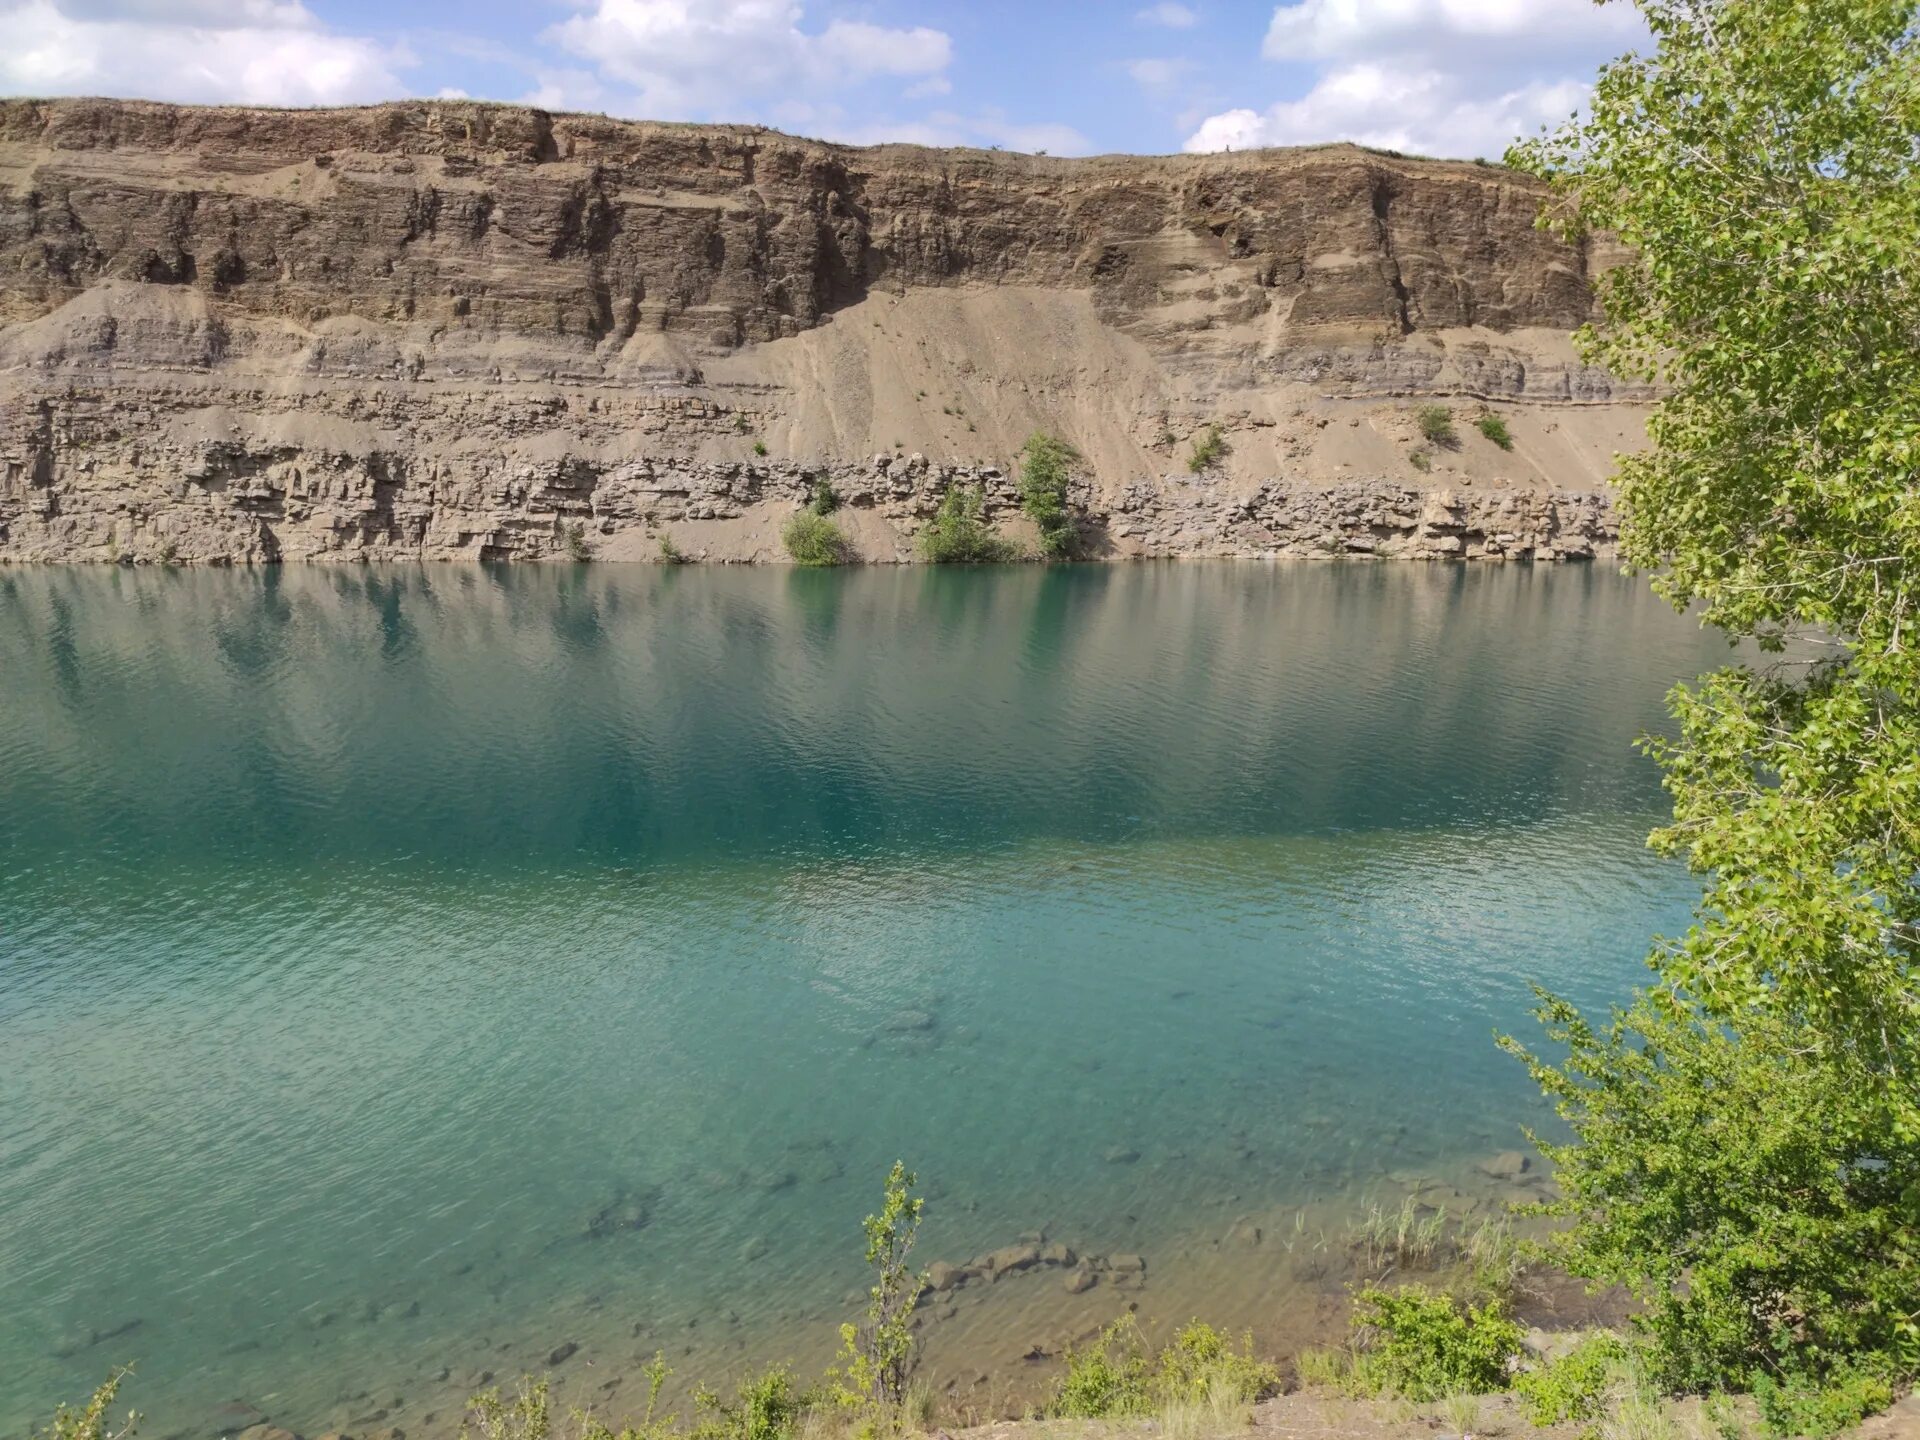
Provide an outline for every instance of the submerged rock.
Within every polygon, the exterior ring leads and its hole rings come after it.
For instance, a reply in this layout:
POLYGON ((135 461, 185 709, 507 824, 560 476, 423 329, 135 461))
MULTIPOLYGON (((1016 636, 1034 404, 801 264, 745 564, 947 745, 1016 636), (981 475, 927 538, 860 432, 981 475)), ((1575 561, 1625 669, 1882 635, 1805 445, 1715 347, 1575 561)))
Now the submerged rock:
POLYGON ((577 1353, 580 1348, 578 1342, 569 1341, 563 1343, 554 1349, 547 1357, 548 1366, 557 1366, 563 1363, 577 1353))
POLYGON ((969 1268, 937 1260, 927 1270, 927 1278, 930 1289, 936 1292, 945 1292, 957 1288, 973 1277, 975 1272, 969 1268))
POLYGON ((1493 1179, 1515 1180, 1531 1171, 1531 1158, 1518 1150, 1508 1150, 1480 1163, 1479 1169, 1493 1179))
POLYGON ((584 1234, 588 1239, 602 1239, 645 1228, 650 1222, 656 1192, 621 1189, 610 1202, 600 1208, 586 1223, 584 1234))
POLYGON ((1041 1258, 1039 1247, 1030 1243, 1004 1247, 989 1253, 985 1258, 984 1268, 996 1278, 1004 1274, 1019 1272, 1038 1264, 1041 1258))

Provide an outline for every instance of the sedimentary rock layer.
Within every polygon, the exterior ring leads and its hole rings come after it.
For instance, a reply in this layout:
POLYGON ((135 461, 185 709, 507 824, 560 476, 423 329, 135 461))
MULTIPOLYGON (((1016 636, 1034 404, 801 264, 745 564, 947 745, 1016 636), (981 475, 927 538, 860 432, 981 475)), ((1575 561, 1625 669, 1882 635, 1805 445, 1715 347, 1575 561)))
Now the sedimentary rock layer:
POLYGON ((1047 429, 1079 447, 1077 494, 1096 554, 1327 553, 1567 556, 1607 550, 1614 536, 1602 486, 1611 450, 1637 442, 1644 396, 1577 362, 1564 336, 1591 315, 1593 276, 1617 258, 1603 247, 1563 245, 1535 227, 1538 187, 1497 167, 1399 159, 1344 146, 1217 156, 1069 159, 897 146, 858 150, 749 129, 634 123, 453 101, 300 112, 97 101, 0 102, 0 560, 239 561, 421 557, 655 556, 665 534, 684 552, 719 559, 779 559, 778 527, 824 474, 847 502, 841 516, 865 559, 903 559, 947 483, 982 483, 992 512, 1017 531, 1008 468, 1027 434, 1047 429), (1415 407, 1438 402, 1453 412, 1452 442, 1422 436, 1415 407), (1190 471, 1195 439, 1217 426, 1226 446, 1218 462, 1190 471), (1493 409, 1514 436, 1504 449, 1469 423, 1493 409))

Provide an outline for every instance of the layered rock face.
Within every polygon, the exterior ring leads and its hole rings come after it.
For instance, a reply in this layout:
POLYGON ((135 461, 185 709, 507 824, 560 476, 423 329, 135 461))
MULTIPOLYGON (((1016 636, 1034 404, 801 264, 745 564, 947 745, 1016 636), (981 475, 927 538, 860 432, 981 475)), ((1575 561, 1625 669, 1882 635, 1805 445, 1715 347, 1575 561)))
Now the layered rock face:
POLYGON ((292 113, 92 101, 0 102, 0 560, 242 561, 403 557, 656 557, 662 545, 715 559, 779 559, 778 529, 822 476, 836 487, 856 550, 868 560, 903 559, 948 484, 981 484, 993 514, 1019 530, 1010 466, 1028 433, 1059 433, 1082 453, 1076 492, 1096 554, 1589 555, 1614 539, 1602 484, 1610 451, 1636 443, 1644 397, 1577 363, 1564 336, 1591 315, 1593 276, 1616 256, 1562 245, 1534 227, 1538 188, 1495 167, 1398 160, 1345 146, 1205 157, 1060 159, 894 146, 855 150, 761 131, 624 122, 454 101, 292 113), (1453 440, 1423 438, 1415 407, 1439 402, 1453 413, 1453 440), (1505 419, 1514 444, 1501 448, 1470 424, 1489 409, 1505 419), (1224 454, 1191 470, 1197 438, 1216 432, 1224 454))

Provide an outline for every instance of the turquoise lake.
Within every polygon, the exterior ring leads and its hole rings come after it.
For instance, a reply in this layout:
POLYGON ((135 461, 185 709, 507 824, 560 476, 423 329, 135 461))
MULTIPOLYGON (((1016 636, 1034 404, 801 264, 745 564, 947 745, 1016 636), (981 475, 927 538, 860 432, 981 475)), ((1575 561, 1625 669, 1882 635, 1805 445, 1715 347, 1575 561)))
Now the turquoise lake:
POLYGON ((619 1407, 639 1361, 662 1349, 690 1379, 780 1359, 823 1364, 861 1276, 859 1224, 896 1156, 918 1169, 930 1208, 919 1257, 960 1259, 1036 1232, 1087 1253, 1143 1255, 1145 1286, 1068 1295, 1055 1273, 1007 1281, 929 1318, 932 1373, 974 1376, 1139 1303, 1147 1315, 1209 1314, 1276 1344, 1341 1278, 1277 1232, 1324 1235, 1365 1204, 1421 1192, 1485 1211, 1509 1199, 1479 1167, 1547 1117, 1494 1031, 1527 1028, 1530 981, 1600 1005, 1637 983, 1652 935, 1685 926, 1695 882, 1643 848, 1664 800, 1635 736, 1662 725, 1665 690, 1726 658, 1724 645, 1606 567, 1209 564, 828 573, 688 567, 0 571, 0 1434, 24 1433, 128 1359, 149 1437, 227 1435, 260 1415, 307 1435, 388 1425, 449 1435, 470 1386, 550 1367, 563 1394, 619 1407), (1236 1250, 1226 1236, 1253 1214, 1267 1239, 1236 1250))

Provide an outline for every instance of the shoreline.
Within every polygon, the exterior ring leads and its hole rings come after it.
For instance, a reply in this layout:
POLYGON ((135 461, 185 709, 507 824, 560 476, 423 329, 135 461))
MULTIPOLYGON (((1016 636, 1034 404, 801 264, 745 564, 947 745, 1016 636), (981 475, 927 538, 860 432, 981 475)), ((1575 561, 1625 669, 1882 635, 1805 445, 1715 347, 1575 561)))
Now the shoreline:
POLYGON ((1384 479, 1313 488, 1268 481, 1246 496, 1178 485, 1174 476, 1153 487, 1136 486, 1105 507, 1083 483, 1073 501, 1086 552, 1074 561, 1042 561, 1031 524, 1020 512, 1015 479, 996 467, 934 466, 913 455, 897 476, 882 456, 863 469, 713 464, 644 478, 649 487, 673 487, 679 507, 600 496, 612 509, 561 513, 515 530, 510 544, 493 529, 430 533, 441 521, 397 528, 391 517, 361 516, 357 543, 302 550, 290 547, 265 516, 222 511, 209 501, 168 508, 127 532, 111 508, 81 525, 0 527, 0 567, 40 564, 197 568, 386 563, 739 564, 800 568, 781 547, 781 532, 824 475, 841 499, 833 516, 848 540, 844 567, 933 565, 917 554, 917 535, 951 486, 978 487, 989 525, 1017 551, 1012 563, 1110 564, 1146 560, 1352 560, 1583 562, 1617 555, 1618 523, 1610 491, 1443 487, 1424 489, 1384 479))
MULTIPOLYGON (((1225 1205, 1180 1242, 1143 1237, 1145 1252, 1088 1252, 1044 1226, 973 1257, 915 1259, 935 1279, 915 1314, 918 1373, 948 1423, 985 1424, 1019 1417, 1052 1392, 1068 1350, 1083 1346, 1116 1320, 1131 1315, 1149 1338, 1160 1338, 1197 1316, 1252 1341, 1257 1354, 1288 1368, 1303 1349, 1336 1341, 1346 1330, 1350 1286, 1386 1277, 1436 1280, 1458 1269, 1472 1236, 1499 1224, 1508 1203, 1542 1198, 1546 1182, 1535 1164, 1511 1151, 1469 1163, 1451 1178, 1402 1176, 1362 1195, 1246 1209, 1225 1205), (1406 1238, 1403 1211, 1448 1236, 1425 1250, 1406 1238)), ((863 1292, 854 1287, 754 1321, 737 1314, 721 1289, 681 1316, 677 1311, 641 1319, 646 1299, 595 1293, 574 1296, 510 1337, 476 1314, 467 1343, 405 1344, 400 1337, 422 1307, 394 1305, 335 1320, 336 1309, 310 1316, 279 1344, 255 1338, 201 1363, 232 1378, 212 1381, 199 1418, 180 1412, 186 1398, 139 1404, 158 1440, 212 1440, 263 1425, 298 1436, 351 1436, 355 1440, 417 1440, 454 1434, 469 1395, 495 1385, 510 1391, 522 1378, 551 1380, 556 1402, 615 1419, 644 1404, 646 1365, 660 1353, 677 1372, 662 1402, 684 1410, 696 1383, 726 1388, 773 1365, 789 1365, 801 1376, 818 1375, 832 1363, 838 1322, 857 1310, 863 1292), (365 1364, 344 1369, 337 1355, 322 1380, 300 1359, 301 1335, 361 1324, 368 1334, 365 1364), (249 1390, 234 1366, 267 1344, 281 1388, 249 1390)), ((1521 1313, 1528 1324, 1559 1330, 1606 1322, 1618 1307, 1590 1300, 1570 1281, 1529 1291, 1521 1313)), ((79 1353, 108 1365, 136 1359, 144 1323, 137 1317, 91 1337, 79 1353)), ((137 1370, 143 1397, 172 1388, 158 1360, 137 1370)), ((857 1234, 851 1226, 844 1273, 858 1279, 857 1234)))

